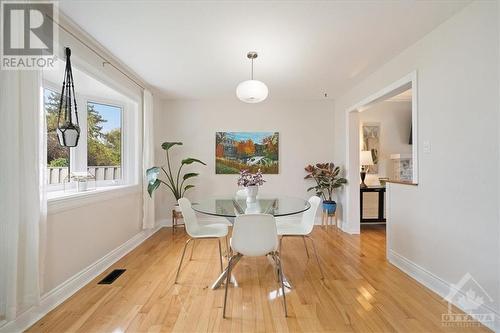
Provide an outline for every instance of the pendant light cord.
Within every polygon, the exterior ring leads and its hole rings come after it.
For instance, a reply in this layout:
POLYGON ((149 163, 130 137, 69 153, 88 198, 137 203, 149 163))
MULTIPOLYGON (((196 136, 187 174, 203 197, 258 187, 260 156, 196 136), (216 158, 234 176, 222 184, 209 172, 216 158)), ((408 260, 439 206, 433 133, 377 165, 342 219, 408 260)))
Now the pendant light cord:
POLYGON ((254 74, 253 75, 254 69, 254 58, 252 58, 251 61, 251 80, 253 80, 254 74))

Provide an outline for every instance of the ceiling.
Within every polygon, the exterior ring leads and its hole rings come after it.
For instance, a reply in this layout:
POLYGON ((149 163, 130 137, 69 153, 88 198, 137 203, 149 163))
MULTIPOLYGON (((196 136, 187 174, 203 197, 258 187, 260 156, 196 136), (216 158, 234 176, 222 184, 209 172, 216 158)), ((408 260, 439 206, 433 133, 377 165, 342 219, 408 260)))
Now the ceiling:
POLYGON ((265 82, 269 88, 269 99, 310 99, 334 98, 351 87, 368 74, 412 44, 464 7, 469 1, 252 1, 63 1, 59 3, 61 11, 86 31, 151 85, 161 91, 166 98, 179 99, 216 99, 235 98, 236 84, 250 77, 250 63, 246 56, 247 51, 254 50, 260 54, 255 63, 255 78, 265 82))
MULTIPOLYGON (((72 71, 74 79, 76 83, 77 89, 75 89, 79 95, 91 98, 104 98, 111 101, 123 101, 124 99, 128 100, 128 98, 82 71, 81 71, 74 66, 72 66, 72 71)), ((58 91, 61 89, 61 84, 63 80, 65 72, 65 66, 58 66, 53 70, 43 71, 43 78, 45 82, 44 87, 58 91)))

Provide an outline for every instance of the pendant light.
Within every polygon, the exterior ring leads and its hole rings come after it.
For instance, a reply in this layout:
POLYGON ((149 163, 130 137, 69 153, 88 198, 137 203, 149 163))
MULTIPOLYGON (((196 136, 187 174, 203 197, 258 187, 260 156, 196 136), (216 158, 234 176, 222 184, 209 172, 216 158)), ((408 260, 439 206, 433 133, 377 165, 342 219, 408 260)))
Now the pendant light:
POLYGON ((75 92, 70 58, 71 54, 70 48, 65 48, 66 58, 66 65, 59 105, 58 118, 57 136, 60 145, 66 147, 76 147, 78 144, 80 133, 75 92), (73 111, 74 113, 74 119, 73 116, 73 111))
POLYGON ((254 59, 256 59, 258 55, 257 52, 252 51, 247 53, 247 58, 251 60, 251 79, 241 82, 237 87, 236 92, 237 98, 246 103, 258 103, 266 99, 268 95, 268 88, 263 82, 253 79, 253 65, 254 59))

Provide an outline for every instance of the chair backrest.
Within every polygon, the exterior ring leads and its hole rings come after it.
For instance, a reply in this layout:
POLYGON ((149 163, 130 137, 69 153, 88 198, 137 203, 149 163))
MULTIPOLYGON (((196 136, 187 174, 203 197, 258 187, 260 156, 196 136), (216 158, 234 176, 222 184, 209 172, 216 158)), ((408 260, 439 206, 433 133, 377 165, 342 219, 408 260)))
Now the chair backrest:
POLYGON ((306 233, 311 233, 314 226, 316 216, 318 208, 321 202, 321 199, 317 196, 313 196, 308 200, 309 202, 311 207, 306 211, 303 213, 301 223, 305 229, 306 233))
POLYGON ((274 216, 267 214, 249 214, 237 216, 234 223, 231 242, 231 246, 234 251, 246 256, 263 256, 277 249, 278 243, 276 224, 274 216))
POLYGON ((179 206, 180 206, 187 233, 192 237, 197 235, 199 228, 199 224, 196 215, 195 211, 193 210, 191 206, 191 202, 186 198, 180 198, 178 201, 179 206))

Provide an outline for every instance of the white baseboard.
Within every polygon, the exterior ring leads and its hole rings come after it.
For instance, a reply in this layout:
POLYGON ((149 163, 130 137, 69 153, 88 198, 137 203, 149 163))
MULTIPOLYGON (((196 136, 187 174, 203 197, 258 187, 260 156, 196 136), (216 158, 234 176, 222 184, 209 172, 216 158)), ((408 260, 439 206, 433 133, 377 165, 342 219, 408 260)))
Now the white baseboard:
MULTIPOLYGON (((392 250, 388 250, 388 261, 395 266, 414 279, 440 296, 445 298, 451 290, 456 290, 461 295, 466 296, 464 292, 456 289, 449 283, 408 259, 392 250)), ((500 315, 496 310, 482 304, 479 311, 482 313, 493 313, 495 316, 495 322, 480 322, 485 326, 495 332, 500 332, 500 315)), ((454 302, 453 305, 459 308, 461 307, 454 302)), ((467 313, 463 308, 461 310, 467 313)))
POLYGON ((316 216, 314 225, 322 225, 322 217, 320 216, 316 216))
POLYGON ((156 226, 155 228, 144 230, 139 233, 120 246, 109 253, 105 256, 73 276, 52 290, 42 296, 39 304, 22 313, 13 321, 8 323, 0 328, 0 333, 6 333, 21 332, 25 330, 75 293, 94 279, 100 274, 135 248, 159 230, 162 226, 156 226))
POLYGON ((156 226, 159 227, 171 227, 171 221, 168 219, 160 219, 156 221, 156 226))

